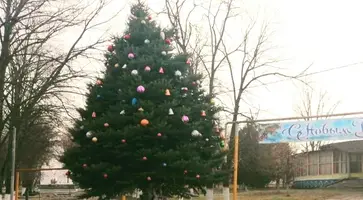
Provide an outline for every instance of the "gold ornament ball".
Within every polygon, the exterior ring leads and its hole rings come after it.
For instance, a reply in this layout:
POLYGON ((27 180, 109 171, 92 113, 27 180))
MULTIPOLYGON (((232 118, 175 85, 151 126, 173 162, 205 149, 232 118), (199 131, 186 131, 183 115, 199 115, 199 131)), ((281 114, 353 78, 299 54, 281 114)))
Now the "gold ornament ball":
POLYGON ((97 142, 98 139, 95 137, 93 137, 92 140, 93 142, 97 142))

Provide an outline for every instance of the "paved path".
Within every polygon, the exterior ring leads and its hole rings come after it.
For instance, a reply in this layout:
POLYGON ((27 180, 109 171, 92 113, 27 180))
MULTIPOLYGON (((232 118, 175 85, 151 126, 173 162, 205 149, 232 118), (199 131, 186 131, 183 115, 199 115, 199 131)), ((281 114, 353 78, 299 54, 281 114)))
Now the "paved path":
POLYGON ((348 194, 346 195, 341 195, 337 196, 327 199, 328 200, 363 200, 363 194, 348 194))

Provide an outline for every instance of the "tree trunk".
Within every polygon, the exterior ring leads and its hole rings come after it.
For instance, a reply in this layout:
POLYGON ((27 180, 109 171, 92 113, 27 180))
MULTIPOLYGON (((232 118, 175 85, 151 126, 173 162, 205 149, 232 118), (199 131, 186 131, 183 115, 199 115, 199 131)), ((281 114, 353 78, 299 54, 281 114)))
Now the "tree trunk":
POLYGON ((142 195, 140 196, 140 200, 154 200, 154 198, 153 189, 151 188, 146 189, 142 190, 142 195))

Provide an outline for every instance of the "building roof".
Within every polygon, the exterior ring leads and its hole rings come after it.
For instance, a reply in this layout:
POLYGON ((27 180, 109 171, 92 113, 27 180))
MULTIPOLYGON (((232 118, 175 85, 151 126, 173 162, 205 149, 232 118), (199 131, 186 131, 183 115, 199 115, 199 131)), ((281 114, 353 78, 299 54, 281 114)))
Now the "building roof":
POLYGON ((356 141, 351 141, 336 143, 328 144, 321 147, 321 150, 338 150, 346 152, 353 153, 363 152, 363 140, 354 140, 356 141))

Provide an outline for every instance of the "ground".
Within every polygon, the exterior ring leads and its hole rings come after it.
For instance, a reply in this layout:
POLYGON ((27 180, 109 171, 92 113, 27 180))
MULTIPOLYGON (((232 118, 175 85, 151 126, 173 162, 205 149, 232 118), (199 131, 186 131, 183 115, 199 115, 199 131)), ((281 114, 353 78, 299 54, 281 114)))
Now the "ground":
MULTIPOLYGON (((276 190, 252 191, 247 192, 239 193, 238 200, 363 200, 363 190, 350 190, 346 189, 342 190, 328 189, 322 189, 320 190, 316 189, 314 190, 295 190, 283 191, 277 192, 276 190)), ((42 190, 40 196, 36 196, 29 199, 32 200, 76 200, 75 193, 72 191, 67 190, 61 191, 48 191, 42 190)), ((214 196, 214 200, 223 200, 222 195, 216 191, 214 196)), ((198 198, 194 198, 191 200, 205 200, 205 197, 199 197, 198 198)), ((127 200, 132 200, 132 198, 127 198, 127 200)), ((176 198, 172 200, 177 200, 176 198)), ((229 199, 232 200, 232 197, 229 199)), ((20 199, 24 199, 23 197, 20 199)))

